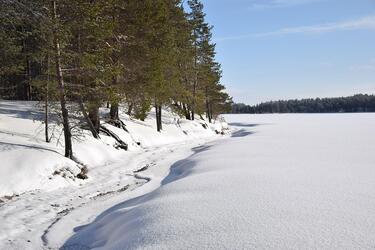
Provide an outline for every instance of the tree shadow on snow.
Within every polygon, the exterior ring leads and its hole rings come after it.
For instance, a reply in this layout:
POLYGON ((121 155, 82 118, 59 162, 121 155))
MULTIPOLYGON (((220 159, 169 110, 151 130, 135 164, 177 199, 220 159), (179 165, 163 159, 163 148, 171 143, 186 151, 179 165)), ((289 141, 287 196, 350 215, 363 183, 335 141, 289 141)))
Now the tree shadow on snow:
POLYGON ((43 112, 40 110, 31 110, 30 107, 21 102, 19 103, 12 103, 0 102, 0 114, 2 114, 14 116, 17 118, 35 120, 41 120, 45 117, 44 116, 43 112))
POLYGON ((162 186, 163 186, 169 183, 176 181, 185 177, 191 174, 192 170, 196 164, 197 163, 193 160, 189 159, 191 157, 202 152, 209 150, 212 146, 208 145, 204 146, 199 146, 192 149, 194 153, 189 157, 185 159, 178 161, 171 166, 169 175, 163 179, 162 183, 161 181, 162 186))
POLYGON ((241 130, 238 130, 232 133, 231 137, 235 138, 248 136, 256 133, 253 131, 248 131, 244 129, 239 129, 241 130))
POLYGON ((14 143, 0 141, 0 144, 6 146, 6 150, 10 150, 14 149, 18 147, 18 148, 22 147, 30 149, 34 149, 40 151, 47 151, 61 155, 58 151, 48 148, 36 145, 29 145, 14 143))
POLYGON ((60 249, 62 250, 79 249, 90 249, 105 246, 106 242, 102 241, 94 243, 92 237, 94 232, 100 233, 101 223, 99 222, 107 216, 111 216, 117 211, 121 211, 122 216, 129 216, 129 223, 136 218, 132 218, 143 215, 136 209, 139 205, 143 204, 157 196, 160 190, 164 186, 181 179, 192 173, 193 169, 196 165, 196 161, 192 160, 191 157, 202 152, 209 150, 213 146, 200 146, 192 149, 193 150, 193 154, 187 158, 176 162, 171 166, 169 174, 163 180, 160 187, 151 192, 135 198, 120 203, 108 209, 97 216, 95 220, 91 223, 74 228, 73 231, 76 233, 68 239, 60 249))
POLYGON ((232 123, 228 123, 228 125, 235 127, 256 127, 264 124, 250 124, 244 123, 234 122, 232 123))
MULTIPOLYGON (((44 106, 39 104, 38 102, 30 101, 4 101, 0 100, 0 114, 11 116, 16 118, 25 119, 36 121, 44 121, 45 115, 44 106)), ((58 120, 58 116, 50 106, 49 111, 49 120, 52 121, 58 120)), ((76 114, 70 113, 70 117, 76 118, 76 114)))

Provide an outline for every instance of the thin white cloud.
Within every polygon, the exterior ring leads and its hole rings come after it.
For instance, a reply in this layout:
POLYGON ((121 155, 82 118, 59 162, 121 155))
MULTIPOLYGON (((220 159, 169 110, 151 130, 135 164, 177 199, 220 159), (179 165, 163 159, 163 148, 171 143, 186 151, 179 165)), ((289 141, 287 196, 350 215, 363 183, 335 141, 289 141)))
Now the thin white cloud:
POLYGON ((356 20, 345 21, 341 22, 330 23, 318 25, 306 26, 295 27, 285 28, 275 31, 255 34, 256 37, 271 36, 278 35, 301 34, 299 33, 306 34, 314 34, 331 32, 338 31, 356 30, 375 29, 375 16, 366 16, 368 17, 363 17, 356 20))
POLYGON ((278 8, 294 6, 308 4, 316 2, 320 2, 324 0, 272 0, 260 1, 254 0, 256 1, 252 1, 251 4, 250 9, 260 10, 261 9, 278 8))
POLYGON ((307 26, 291 27, 283 28, 275 31, 260 33, 250 34, 237 36, 217 38, 216 41, 237 40, 248 38, 252 38, 272 36, 280 36, 296 34, 315 34, 333 32, 339 31, 362 30, 375 30, 375 16, 367 16, 354 20, 338 22, 307 26))

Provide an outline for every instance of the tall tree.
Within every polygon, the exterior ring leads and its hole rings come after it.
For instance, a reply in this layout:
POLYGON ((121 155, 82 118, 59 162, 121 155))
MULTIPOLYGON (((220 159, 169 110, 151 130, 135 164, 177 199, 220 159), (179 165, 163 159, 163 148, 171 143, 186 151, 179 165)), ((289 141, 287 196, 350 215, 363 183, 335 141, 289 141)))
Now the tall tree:
POLYGON ((60 28, 57 11, 57 5, 55 0, 52 0, 51 3, 50 9, 53 27, 53 42, 55 55, 55 59, 56 75, 58 83, 59 91, 59 95, 62 115, 63 121, 64 132, 65 144, 65 157, 73 159, 72 141, 71 128, 70 130, 69 117, 68 110, 66 106, 66 100, 65 85, 63 77, 61 62, 60 34, 60 28))

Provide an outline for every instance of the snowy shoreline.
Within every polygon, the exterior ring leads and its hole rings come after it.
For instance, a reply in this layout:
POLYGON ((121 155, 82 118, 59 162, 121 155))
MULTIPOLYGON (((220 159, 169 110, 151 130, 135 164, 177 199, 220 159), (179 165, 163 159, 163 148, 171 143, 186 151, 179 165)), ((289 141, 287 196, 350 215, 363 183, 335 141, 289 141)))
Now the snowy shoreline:
MULTIPOLYGON (((76 136, 73 145, 75 162, 62 156, 64 151, 61 125, 57 124, 57 121, 50 121, 52 134, 50 143, 44 142, 43 119, 43 110, 37 106, 38 102, 8 101, 0 100, 0 156, 2 160, 2 166, 0 170, 0 196, 2 201, 32 190, 43 190, 48 191, 58 188, 72 185, 79 186, 87 182, 76 178, 84 165, 90 170, 114 163, 127 156, 131 152, 140 151, 146 148, 180 142, 215 135, 214 129, 221 131, 221 123, 210 125, 207 129, 202 126, 208 124, 203 120, 190 121, 180 118, 171 112, 166 111, 163 119, 164 129, 161 133, 156 131, 155 118, 153 111, 145 121, 136 121, 121 111, 120 118, 126 124, 128 132, 104 122, 104 126, 128 144, 129 151, 115 149, 117 143, 115 139, 102 134, 100 140, 94 139, 88 130, 79 130, 75 132, 76 136)), ((100 111, 103 117, 107 115, 109 110, 104 108, 100 111)))
POLYGON ((26 249, 59 248, 72 233, 76 225, 88 223, 100 212, 114 204, 151 191, 159 186, 162 180, 169 172, 169 168, 174 162, 189 156, 192 148, 222 137, 217 135, 214 131, 215 127, 206 129, 201 125, 202 121, 186 121, 182 119, 178 121, 176 115, 165 111, 164 126, 165 130, 161 133, 156 132, 152 115, 144 122, 134 120, 121 113, 121 118, 125 121, 130 134, 114 127, 110 128, 129 143, 129 151, 118 150, 113 147, 113 141, 109 138, 101 137, 106 143, 93 139, 86 135, 83 141, 76 143, 75 147, 78 158, 89 167, 89 180, 83 180, 62 178, 61 175, 55 176, 49 175, 55 170, 51 167, 56 161, 68 166, 77 164, 61 156, 62 147, 44 143, 41 134, 35 132, 41 125, 40 121, 33 118, 37 115, 32 111, 35 103, 29 102, 22 102, 0 101, 0 157, 4 160, 1 168, 0 193, 12 189, 2 187, 21 187, 22 192, 18 192, 10 199, 0 203, 0 217, 2 221, 0 228, 0 249, 26 249), (13 183, 14 179, 23 180, 40 186, 19 186, 23 182, 13 183), (42 168, 34 168, 43 158, 47 160, 42 168), (14 176, 16 168, 20 173, 14 176), (91 212, 81 212, 87 208, 91 212), (21 132, 17 134, 12 131, 20 130, 21 132), (41 171, 34 176, 35 170, 41 171), (38 184, 39 177, 42 185, 38 184), (18 116, 21 111, 22 117, 18 116), (11 143, 11 147, 6 144, 11 143))

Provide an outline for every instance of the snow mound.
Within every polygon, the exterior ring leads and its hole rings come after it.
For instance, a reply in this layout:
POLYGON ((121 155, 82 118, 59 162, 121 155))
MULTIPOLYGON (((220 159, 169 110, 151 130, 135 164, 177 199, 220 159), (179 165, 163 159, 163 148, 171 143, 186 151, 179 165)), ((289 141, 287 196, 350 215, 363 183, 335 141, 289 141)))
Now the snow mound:
POLYGON ((81 172, 79 166, 72 161, 65 158, 58 153, 51 150, 34 145, 6 142, 0 141, 0 156, 1 160, 0 173, 0 194, 1 196, 17 194, 30 190, 38 189, 51 190, 70 184, 80 183, 75 177, 81 172))

